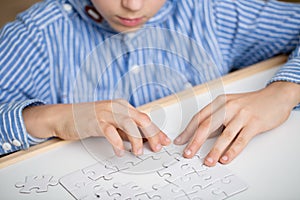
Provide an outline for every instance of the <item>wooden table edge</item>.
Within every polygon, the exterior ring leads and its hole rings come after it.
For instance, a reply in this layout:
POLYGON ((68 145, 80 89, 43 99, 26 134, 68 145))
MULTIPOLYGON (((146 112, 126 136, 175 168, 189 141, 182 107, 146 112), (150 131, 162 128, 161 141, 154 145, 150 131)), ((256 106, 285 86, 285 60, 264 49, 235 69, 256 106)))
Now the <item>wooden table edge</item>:
MULTIPOLYGON (((255 74, 269 69, 280 65, 285 63, 287 59, 287 56, 281 55, 270 59, 231 73, 224 76, 217 80, 212 81, 208 83, 196 86, 191 90, 186 90, 179 93, 175 95, 171 95, 155 101, 149 103, 137 108, 142 112, 149 113, 159 105, 159 107, 164 107, 175 103, 178 101, 178 97, 181 100, 188 98, 194 95, 202 94, 208 91, 209 89, 208 85, 213 85, 221 80, 225 86, 226 85, 238 80, 248 77, 255 74)), ((56 138, 34 146, 33 146, 26 150, 19 151, 6 156, 0 158, 0 169, 1 169, 26 159, 30 158, 47 151, 63 145, 69 144, 74 141, 66 141, 56 138)))

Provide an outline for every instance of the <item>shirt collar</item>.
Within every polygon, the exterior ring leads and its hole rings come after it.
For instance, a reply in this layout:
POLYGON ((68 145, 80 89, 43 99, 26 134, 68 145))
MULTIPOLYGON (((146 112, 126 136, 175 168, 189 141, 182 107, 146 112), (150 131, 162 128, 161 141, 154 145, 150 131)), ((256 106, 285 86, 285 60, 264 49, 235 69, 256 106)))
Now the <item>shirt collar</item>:
MULTIPOLYGON (((93 5, 90 0, 68 0, 75 10, 84 20, 110 32, 115 32, 104 19, 100 22, 94 19, 90 16, 87 11, 87 7, 92 8, 93 8, 93 5)), ((163 6, 156 15, 149 20, 145 25, 146 26, 155 26, 155 25, 163 22, 168 19, 169 16, 170 18, 175 9, 177 0, 166 0, 165 4, 163 6)))

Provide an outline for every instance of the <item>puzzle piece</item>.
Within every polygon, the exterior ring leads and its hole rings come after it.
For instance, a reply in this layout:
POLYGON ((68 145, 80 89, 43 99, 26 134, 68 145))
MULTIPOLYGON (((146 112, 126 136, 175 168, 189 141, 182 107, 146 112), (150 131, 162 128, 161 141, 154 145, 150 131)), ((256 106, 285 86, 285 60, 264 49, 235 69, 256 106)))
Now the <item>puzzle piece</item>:
POLYGON ((216 194, 212 193, 212 191, 205 189, 197 188, 199 189, 195 192, 188 194, 187 195, 190 200, 222 200, 226 198, 227 198, 225 194, 224 193, 216 194))
POLYGON ((71 191, 73 196, 77 199, 91 199, 98 198, 100 197, 99 193, 103 192, 104 190, 103 186, 101 184, 94 182, 90 182, 88 183, 77 183, 76 186, 77 187, 76 189, 71 191))
MULTIPOLYGON (((148 194, 144 193, 145 194, 141 194, 137 196, 136 196, 135 200, 164 200, 164 198, 158 194, 157 195, 153 197, 149 197, 148 194)), ((174 197, 176 198, 170 197, 166 200, 170 199, 179 200, 191 200, 186 196, 181 196, 177 197, 174 197)))
POLYGON ((73 172, 61 178, 59 182, 74 198, 79 199, 83 199, 87 200, 94 199, 109 199, 106 190, 104 190, 104 183, 106 187, 110 182, 106 179, 104 178, 110 176, 104 173, 100 173, 100 168, 102 169, 103 165, 99 164, 100 165, 94 164, 84 169, 73 172), (103 181, 105 182, 99 182, 99 179, 103 181), (94 174, 90 172, 92 172, 92 171, 97 173, 94 174), (90 175, 93 177, 89 178, 89 176, 90 175), (85 170, 86 174, 83 172, 85 170), (94 178, 95 180, 91 179, 94 178), (103 179, 100 178, 103 177, 103 179))
POLYGON ((185 158, 181 156, 182 157, 177 157, 177 160, 180 162, 185 163, 189 165, 189 167, 193 168, 196 172, 201 172, 206 170, 210 167, 205 166, 203 160, 203 159, 196 155, 197 156, 195 156, 191 158, 185 158))
POLYGON ((163 147, 164 151, 165 151, 171 156, 181 156, 183 153, 183 151, 185 147, 185 145, 179 145, 171 144, 167 146, 165 146, 163 147))
POLYGON ((111 198, 107 192, 108 191, 105 190, 101 191, 95 192, 95 195, 93 197, 89 197, 85 199, 82 200, 96 200, 94 199, 100 200, 98 199, 102 200, 106 200, 111 199, 111 198))
POLYGON ((167 152, 162 149, 161 151, 157 152, 153 152, 149 150, 145 152, 144 153, 144 154, 138 156, 138 158, 139 158, 144 161, 145 160, 150 159, 157 160, 161 159, 161 155, 159 154, 165 153, 167 152))
POLYGON ((147 199, 164 200, 168 199, 181 200, 188 200, 188 198, 184 192, 174 184, 171 183, 159 188, 152 188, 155 190, 145 193, 146 194, 141 194, 135 197, 140 200, 144 199, 142 200, 149 198, 147 199))
POLYGON ((139 194, 135 196, 135 199, 138 200, 155 200, 155 196, 154 198, 150 198, 147 193, 141 193, 143 194, 139 194))
POLYGON ((213 194, 218 194, 223 193, 228 197, 243 191, 247 189, 247 184, 236 176, 235 175, 231 175, 225 177, 212 185, 211 189, 213 194))
POLYGON ((104 189, 103 185, 99 184, 101 183, 94 182, 84 183, 83 182, 75 184, 76 188, 74 190, 70 191, 75 198, 79 200, 83 199, 87 200, 88 199, 100 199, 100 196, 103 200, 104 196, 102 194, 106 194, 103 192, 107 192, 104 189), (101 194, 101 196, 99 195, 101 194))
MULTIPOLYGON (((183 176, 175 180, 175 181, 171 183, 175 185, 181 190, 185 193, 187 194, 191 194, 197 192, 198 194, 210 193, 212 193, 209 191, 205 191, 204 189, 209 186, 211 185, 211 183, 207 184, 207 182, 203 181, 203 177, 197 175, 197 173, 192 173, 185 176, 183 176)), ((211 194, 206 194, 203 196, 207 196, 206 198, 215 196, 211 194)), ((217 196, 217 195, 218 194, 214 195, 217 196)), ((216 190, 217 192, 217 189, 216 190)))
POLYGON ((91 180, 86 174, 84 174, 82 170, 78 170, 76 171, 71 173, 67 175, 66 175, 59 180, 60 183, 64 188, 70 192, 77 189, 78 187, 77 183, 82 184, 87 184, 92 182, 92 178, 91 180))
POLYGON ((144 160, 137 165, 133 167, 131 171, 132 171, 135 173, 146 173, 155 172, 164 168, 165 163, 168 162, 172 163, 176 162, 176 159, 168 154, 167 152, 163 151, 155 153, 145 156, 146 157, 142 157, 146 159, 144 160))
POLYGON ((120 171, 128 169, 136 165, 141 162, 142 162, 142 160, 136 156, 131 153, 126 151, 124 155, 125 156, 119 157, 115 156, 111 158, 106 160, 105 163, 106 167, 108 168, 112 168, 112 169, 116 168, 120 171))
POLYGON ((157 172, 161 177, 165 177, 165 180, 169 182, 172 182, 181 177, 191 173, 195 172, 192 168, 187 165, 189 164, 178 162, 175 163, 175 164, 158 171, 157 172))
POLYGON ((168 176, 166 179, 167 181, 172 182, 176 180, 176 179, 194 172, 200 172, 204 171, 208 169, 209 168, 203 165, 203 160, 196 156, 192 157, 194 158, 188 159, 181 157, 177 158, 177 159, 175 162, 167 164, 167 166, 164 162, 163 166, 165 166, 165 168, 157 172, 161 177, 168 176))
POLYGON ((137 195, 145 192, 145 190, 144 190, 136 184, 132 182, 125 184, 119 184, 121 183, 114 184, 114 188, 108 190, 108 194, 114 198, 114 200, 123 199, 121 200, 130 199, 135 199, 137 195))
POLYGON ((206 188, 200 188, 200 186, 196 192, 188 193, 187 196, 192 200, 206 199, 209 200, 220 200, 225 199, 233 195, 243 191, 247 189, 247 185, 244 182, 234 175, 231 175, 219 180, 210 185, 206 188))
MULTIPOLYGON (((229 175, 232 175, 232 172, 226 168, 217 163, 214 167, 207 167, 206 170, 201 170, 195 171, 195 174, 197 174, 199 178, 198 179, 198 183, 204 188, 225 177, 229 175)), ((194 173, 191 173, 191 177, 193 174, 194 173)))
POLYGON ((32 190, 36 189, 36 192, 47 192, 48 190, 48 186, 54 186, 58 184, 58 181, 53 179, 53 176, 48 175, 45 175, 41 176, 28 176, 25 178, 25 182, 20 182, 15 184, 16 187, 18 188, 22 188, 20 191, 20 193, 31 193, 32 190))
POLYGON ((100 163, 96 163, 96 164, 90 166, 82 170, 85 175, 86 175, 91 179, 95 181, 101 178, 104 178, 106 180, 111 180, 113 177, 111 175, 119 171, 118 170, 116 167, 113 167, 109 168, 100 163))
POLYGON ((203 189, 204 188, 201 182, 201 177, 198 176, 194 174, 189 174, 189 175, 181 177, 175 180, 173 183, 175 185, 186 193, 188 194, 191 193, 195 192, 200 189, 199 188, 203 189), (199 181, 200 179, 200 183, 199 181))
MULTIPOLYGON (((171 144, 167 146, 163 146, 161 150, 158 152, 154 152, 148 149, 151 147, 146 148, 144 154, 137 157, 141 158, 140 159, 145 161, 145 160, 149 159, 156 160, 160 160, 165 157, 170 158, 175 158, 179 156, 180 156, 182 151, 175 145, 173 144, 171 144), (166 156, 167 155, 169 156, 166 156)), ((149 144, 147 142, 145 146, 149 146, 149 144)))

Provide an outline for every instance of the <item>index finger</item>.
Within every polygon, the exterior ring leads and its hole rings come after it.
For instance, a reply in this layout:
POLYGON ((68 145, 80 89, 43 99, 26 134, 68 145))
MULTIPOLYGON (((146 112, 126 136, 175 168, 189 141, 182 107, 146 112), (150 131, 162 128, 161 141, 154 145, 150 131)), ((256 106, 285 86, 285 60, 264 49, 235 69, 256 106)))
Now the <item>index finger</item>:
POLYGON ((184 151, 184 157, 189 158, 193 157, 198 151, 203 144, 209 136, 210 134, 214 132, 223 125, 224 119, 224 112, 225 112, 223 108, 221 108, 218 110, 210 116, 205 119, 198 127, 195 132, 195 133, 190 142, 187 146, 184 151))
POLYGON ((206 119, 210 117, 225 104, 226 100, 226 95, 221 95, 219 96, 209 104, 207 105, 200 111, 195 115, 193 117, 187 126, 181 134, 175 139, 175 143, 181 145, 181 144, 185 144, 196 131, 199 127, 199 124, 203 123, 206 119))

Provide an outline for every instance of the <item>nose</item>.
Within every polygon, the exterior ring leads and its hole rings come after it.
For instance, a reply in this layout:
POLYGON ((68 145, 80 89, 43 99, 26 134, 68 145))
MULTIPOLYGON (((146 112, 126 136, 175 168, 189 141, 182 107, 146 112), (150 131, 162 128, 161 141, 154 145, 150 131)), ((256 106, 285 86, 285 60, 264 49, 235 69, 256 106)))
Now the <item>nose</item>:
POLYGON ((144 0, 122 0, 122 6, 127 9, 132 11, 136 11, 140 10, 143 6, 144 2, 144 0))

